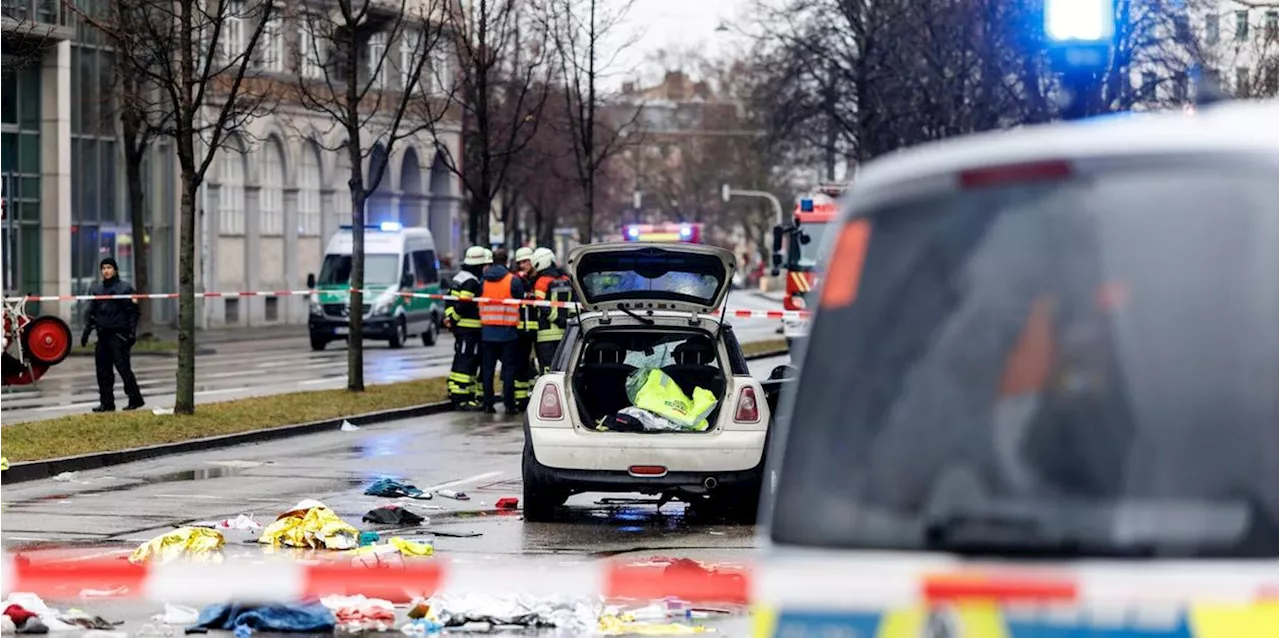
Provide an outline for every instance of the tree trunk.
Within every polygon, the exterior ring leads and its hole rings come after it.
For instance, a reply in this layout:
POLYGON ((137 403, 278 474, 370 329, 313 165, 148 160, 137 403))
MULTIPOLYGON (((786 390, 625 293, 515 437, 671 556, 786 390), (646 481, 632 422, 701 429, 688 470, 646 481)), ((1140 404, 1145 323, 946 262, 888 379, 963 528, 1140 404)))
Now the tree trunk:
POLYGON ((194 413, 195 362, 195 286, 194 276, 195 268, 195 203, 198 186, 197 177, 193 168, 183 167, 181 178, 179 273, 179 317, 178 362, 176 381, 175 413, 189 415, 194 413))
POLYGON ((468 205, 468 215, 471 222, 471 245, 489 246, 489 230, 490 202, 483 197, 473 192, 468 205))
MULTIPOLYGON (((126 183, 133 240, 134 282, 137 292, 143 294, 151 292, 149 278, 149 243, 144 211, 144 195, 141 166, 145 150, 138 152, 126 149, 126 183)), ((153 302, 145 299, 139 306, 140 315, 137 332, 139 339, 151 335, 153 302)), ((126 124, 124 133, 126 140, 136 140, 137 131, 129 131, 130 126, 126 124)))
POLYGON ((357 156, 352 163, 352 174, 350 182, 353 216, 352 270, 350 280, 348 354, 348 390, 354 392, 364 392, 363 369, 363 300, 365 248, 364 244, 365 232, 365 209, 367 198, 364 190, 358 149, 353 153, 357 156))

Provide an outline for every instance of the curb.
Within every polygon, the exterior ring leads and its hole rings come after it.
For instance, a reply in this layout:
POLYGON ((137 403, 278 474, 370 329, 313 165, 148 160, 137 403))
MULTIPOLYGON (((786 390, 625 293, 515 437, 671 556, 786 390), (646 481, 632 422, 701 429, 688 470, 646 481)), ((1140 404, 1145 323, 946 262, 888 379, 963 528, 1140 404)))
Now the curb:
MULTIPOLYGON (((281 426, 267 429, 107 452, 11 464, 0 476, 0 484, 5 485, 50 478, 64 472, 83 471, 184 453, 204 451, 252 443, 258 443, 339 429, 344 420, 357 425, 368 425, 409 418, 441 414, 452 410, 451 402, 445 401, 307 423, 281 426)), ((752 354, 743 357, 749 361, 787 355, 786 349, 752 354)))

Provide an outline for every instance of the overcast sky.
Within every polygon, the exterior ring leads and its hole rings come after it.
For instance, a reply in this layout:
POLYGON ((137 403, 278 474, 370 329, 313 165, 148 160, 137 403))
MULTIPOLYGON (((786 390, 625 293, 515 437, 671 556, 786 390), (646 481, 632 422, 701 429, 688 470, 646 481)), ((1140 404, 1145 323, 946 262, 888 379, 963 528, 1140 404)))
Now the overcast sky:
POLYGON ((652 61, 652 57, 661 50, 678 50, 695 51, 710 58, 734 47, 742 38, 733 33, 724 33, 715 31, 722 21, 737 22, 746 18, 745 0, 635 0, 617 37, 619 41, 635 40, 617 59, 605 84, 614 89, 627 79, 641 72, 647 81, 662 74, 652 61))

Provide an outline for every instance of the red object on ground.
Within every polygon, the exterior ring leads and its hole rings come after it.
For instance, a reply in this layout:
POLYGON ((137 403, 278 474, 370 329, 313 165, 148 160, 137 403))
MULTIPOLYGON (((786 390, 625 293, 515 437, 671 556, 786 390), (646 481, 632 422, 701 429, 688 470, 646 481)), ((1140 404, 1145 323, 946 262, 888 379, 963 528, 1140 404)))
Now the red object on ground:
POLYGON ((18 605, 10 605, 3 611, 4 615, 9 616, 12 620, 15 626, 22 626, 28 619, 36 616, 36 614, 26 610, 22 607, 18 605))
POLYGON ((495 505, 498 510, 513 510, 518 508, 518 498, 514 497, 504 497, 499 499, 498 499, 495 505))

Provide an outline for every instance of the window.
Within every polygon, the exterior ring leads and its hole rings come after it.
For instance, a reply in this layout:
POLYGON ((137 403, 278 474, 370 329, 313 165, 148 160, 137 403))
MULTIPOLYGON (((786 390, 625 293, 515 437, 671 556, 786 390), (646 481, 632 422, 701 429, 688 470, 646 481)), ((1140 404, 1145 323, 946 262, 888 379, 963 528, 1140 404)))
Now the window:
POLYGON ((267 297, 265 300, 265 320, 269 322, 274 322, 279 320, 279 297, 267 297))
POLYGON ((1237 95, 1242 97, 1249 95, 1250 85, 1250 70, 1246 67, 1237 67, 1235 75, 1235 91, 1237 95))
POLYGON ((240 300, 237 298, 225 298, 224 315, 224 322, 228 325, 234 325, 239 324, 240 320, 240 312, 239 314, 240 300))
POLYGON ((304 24, 299 27, 299 72, 303 77, 317 79, 324 77, 323 62, 326 56, 326 40, 316 37, 312 32, 308 24, 304 24))
POLYGON ((368 43, 368 76, 373 86, 379 88, 386 85, 386 66, 384 62, 388 39, 386 32, 375 32, 370 35, 368 43))
POLYGON ((1265 36, 1268 41, 1275 41, 1280 33, 1280 12, 1275 10, 1271 10, 1266 13, 1265 24, 1265 36))
POLYGON ((283 231, 283 193, 284 177, 282 148, 277 138, 273 137, 267 140, 258 171, 258 182, 260 186, 259 199, 259 230, 262 235, 281 235, 283 231))
MULTIPOLYGON (((388 286, 397 283, 397 272, 400 266, 398 255, 372 253, 365 256, 365 269, 364 276, 365 284, 371 286, 388 286)), ((352 255, 327 254, 324 259, 318 281, 318 285, 337 285, 349 283, 352 269, 352 255)))
POLYGON ((421 92, 422 85, 420 81, 414 86, 409 86, 409 81, 419 65, 425 52, 421 50, 423 43, 422 32, 406 28, 400 40, 400 52, 399 68, 401 80, 401 88, 406 91, 421 92))
POLYGON ((439 275, 434 251, 428 250, 417 250, 412 253, 419 284, 433 284, 439 282, 439 275))
POLYGON ((1243 41, 1247 40, 1249 32, 1248 14, 1248 10, 1239 10, 1235 12, 1235 41, 1243 41))
POLYGON ((283 21, 275 11, 271 8, 272 14, 267 20, 263 28, 260 59, 262 70, 279 73, 284 71, 283 54, 284 49, 283 34, 283 21))
POLYGON ((220 35, 221 41, 221 50, 224 63, 229 63, 244 53, 245 47, 244 16, 244 4, 238 0, 227 0, 227 5, 223 19, 222 30, 220 35))
POLYGON ((1190 31, 1189 20, 1186 15, 1177 15, 1173 17, 1174 31, 1174 35, 1177 40, 1182 41, 1186 41, 1190 39, 1191 29, 1190 31))
POLYGON ((1220 40, 1220 19, 1218 14, 1214 13, 1210 13, 1205 16, 1205 39, 1206 43, 1212 45, 1217 44, 1220 40))
POLYGON ((219 195, 219 232, 224 235, 243 235, 245 231, 245 194, 244 190, 245 168, 245 157, 242 152, 238 140, 228 140, 227 146, 220 150, 219 175, 220 190, 219 195))
POLYGON ((424 70, 423 75, 430 78, 430 89, 433 94, 441 95, 448 94, 453 88, 454 74, 451 55, 448 51, 437 47, 431 54, 431 61, 430 68, 424 70))
POLYGON ((348 183, 351 171, 345 147, 339 147, 338 157, 335 168, 335 173, 331 181, 334 186, 333 195, 333 211, 337 222, 335 226, 351 224, 353 212, 350 189, 348 183))
POLYGON ((410 255, 406 255, 403 257, 402 268, 402 278, 406 275, 412 278, 416 281, 413 263, 410 255))
POLYGON ((312 142, 306 142, 303 147, 298 170, 298 235, 303 236, 314 236, 320 234, 321 198, 320 187, 322 180, 317 146, 312 142))

